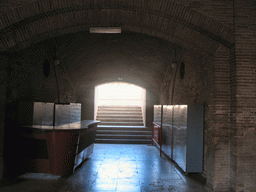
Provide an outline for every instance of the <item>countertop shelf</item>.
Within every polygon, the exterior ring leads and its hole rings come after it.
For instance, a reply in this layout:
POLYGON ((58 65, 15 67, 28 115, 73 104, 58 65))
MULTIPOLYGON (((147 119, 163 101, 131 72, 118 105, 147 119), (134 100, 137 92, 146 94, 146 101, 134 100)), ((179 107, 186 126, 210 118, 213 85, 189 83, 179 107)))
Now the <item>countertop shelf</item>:
POLYGON ((88 120, 85 120, 77 122, 61 125, 56 126, 42 125, 33 125, 21 126, 24 128, 28 128, 40 130, 49 131, 55 131, 72 130, 76 130, 87 129, 92 125, 99 123, 100 123, 100 121, 88 120))

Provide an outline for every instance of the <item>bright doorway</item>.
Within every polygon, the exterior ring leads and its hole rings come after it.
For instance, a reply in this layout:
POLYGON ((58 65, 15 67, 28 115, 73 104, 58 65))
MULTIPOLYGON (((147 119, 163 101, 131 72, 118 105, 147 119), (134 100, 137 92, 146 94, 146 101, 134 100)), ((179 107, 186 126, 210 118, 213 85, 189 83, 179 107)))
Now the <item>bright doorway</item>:
POLYGON ((146 102, 146 90, 140 87, 133 84, 120 82, 112 82, 110 83, 103 84, 95 87, 95 107, 94 105, 95 110, 94 119, 96 120, 100 120, 101 122, 99 126, 145 126, 146 108, 145 110, 146 102))

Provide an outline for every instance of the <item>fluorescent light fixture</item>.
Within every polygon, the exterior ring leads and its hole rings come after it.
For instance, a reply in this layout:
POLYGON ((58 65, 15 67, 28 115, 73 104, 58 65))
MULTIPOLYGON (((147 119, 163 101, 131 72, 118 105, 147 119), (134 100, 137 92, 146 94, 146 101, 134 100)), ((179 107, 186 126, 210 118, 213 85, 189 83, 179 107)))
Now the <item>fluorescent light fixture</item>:
POLYGON ((121 33, 121 27, 90 27, 90 33, 121 33))

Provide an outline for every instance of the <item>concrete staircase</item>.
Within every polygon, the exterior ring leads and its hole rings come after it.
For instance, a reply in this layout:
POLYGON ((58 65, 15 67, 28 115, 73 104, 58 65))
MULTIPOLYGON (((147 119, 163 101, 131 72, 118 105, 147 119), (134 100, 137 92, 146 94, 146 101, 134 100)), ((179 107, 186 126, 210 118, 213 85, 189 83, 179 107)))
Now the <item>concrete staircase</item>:
POLYGON ((101 126, 97 128, 95 143, 106 143, 125 144, 151 144, 152 133, 152 129, 151 128, 141 127, 123 127, 119 126, 113 127, 114 126, 101 127, 101 126))
POLYGON ((123 106, 99 106, 98 108, 96 120, 102 121, 98 126, 96 136, 96 143, 108 143, 129 144, 151 144, 152 128, 148 128, 144 127, 142 112, 141 107, 123 106))
POLYGON ((142 112, 141 107, 134 106, 136 107, 130 106, 99 106, 98 108, 96 120, 97 120, 101 121, 100 125, 103 126, 129 126, 144 126, 142 112))

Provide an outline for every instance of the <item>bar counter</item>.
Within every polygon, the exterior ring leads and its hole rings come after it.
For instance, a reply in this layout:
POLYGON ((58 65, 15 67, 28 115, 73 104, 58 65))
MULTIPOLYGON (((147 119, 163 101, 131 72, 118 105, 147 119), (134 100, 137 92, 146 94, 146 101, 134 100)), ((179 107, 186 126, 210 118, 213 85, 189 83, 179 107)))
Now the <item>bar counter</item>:
POLYGON ((49 173, 59 175, 69 175, 74 172, 76 167, 80 165, 93 151, 93 149, 96 133, 97 124, 100 121, 86 120, 81 121, 57 126, 39 125, 22 126, 20 130, 20 144, 21 172, 49 173))

